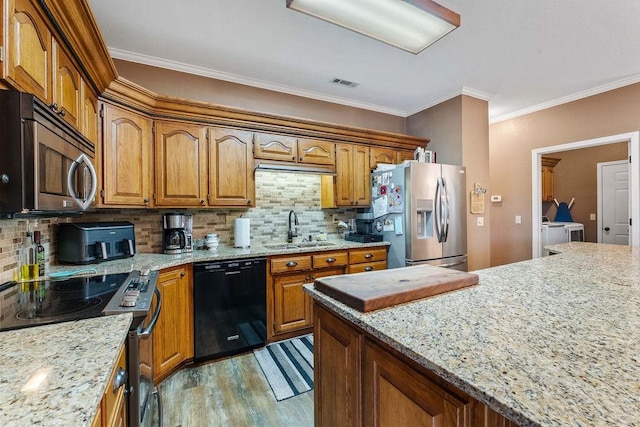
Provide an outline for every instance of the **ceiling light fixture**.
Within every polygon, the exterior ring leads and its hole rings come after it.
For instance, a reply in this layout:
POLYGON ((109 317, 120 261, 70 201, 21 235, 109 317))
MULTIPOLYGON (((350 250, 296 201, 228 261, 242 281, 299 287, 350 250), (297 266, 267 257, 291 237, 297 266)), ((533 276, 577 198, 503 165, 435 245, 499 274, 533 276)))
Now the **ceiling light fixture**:
POLYGON ((433 43, 456 28, 460 26, 460 15, 430 0, 287 0, 286 4, 288 8, 301 12, 354 31, 415 54, 420 52, 433 43))

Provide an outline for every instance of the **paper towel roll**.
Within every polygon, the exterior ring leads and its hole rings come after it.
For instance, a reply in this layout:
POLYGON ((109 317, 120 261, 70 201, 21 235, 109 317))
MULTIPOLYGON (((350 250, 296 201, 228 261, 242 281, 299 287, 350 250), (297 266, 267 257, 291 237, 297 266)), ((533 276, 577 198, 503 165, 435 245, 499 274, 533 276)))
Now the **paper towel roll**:
POLYGON ((234 226, 234 243, 235 247, 242 248, 246 248, 250 246, 250 218, 236 218, 234 226))

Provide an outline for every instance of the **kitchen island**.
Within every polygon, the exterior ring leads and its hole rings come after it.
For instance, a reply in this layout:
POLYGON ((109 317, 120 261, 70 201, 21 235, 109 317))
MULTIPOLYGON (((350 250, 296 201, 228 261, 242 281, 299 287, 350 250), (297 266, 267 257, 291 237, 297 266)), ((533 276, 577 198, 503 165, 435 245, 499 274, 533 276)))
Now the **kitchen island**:
MULTIPOLYGON (((459 419, 450 425, 484 424, 473 407, 465 404, 465 395, 520 425, 567 426, 640 425, 640 248, 574 242, 549 248, 557 255, 476 271, 480 279, 477 286, 368 313, 361 313, 315 290, 311 284, 305 287, 317 303, 314 311, 334 315, 361 335, 353 341, 366 357, 368 342, 387 351, 443 386, 446 404, 457 406, 459 419)), ((363 411, 361 418, 366 420, 372 407, 365 403, 353 406, 352 411, 363 411)), ((315 396, 325 385, 335 387, 336 374, 324 385, 321 373, 315 396)), ((363 384, 367 384, 368 372, 364 366, 361 373, 363 384)), ((366 386, 361 393, 366 397, 366 386)))
POLYGON ((77 321, 60 323, 31 328, 0 332, 0 426, 90 426, 95 416, 126 337, 132 320, 131 314, 121 314, 77 321))

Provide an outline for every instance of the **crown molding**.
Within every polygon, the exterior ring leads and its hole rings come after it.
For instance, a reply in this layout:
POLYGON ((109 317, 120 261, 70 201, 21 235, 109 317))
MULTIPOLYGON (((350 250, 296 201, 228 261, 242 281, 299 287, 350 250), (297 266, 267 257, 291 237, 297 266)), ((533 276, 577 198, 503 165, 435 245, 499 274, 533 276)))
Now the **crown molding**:
POLYGON ((458 96, 463 95, 469 96, 489 102, 493 95, 478 90, 463 86, 461 89, 450 93, 447 95, 436 100, 420 106, 413 109, 407 113, 407 117, 413 115, 447 101, 458 96))
POLYGON ((494 117, 490 117, 489 124, 492 124, 511 119, 528 114, 557 106, 616 89, 640 82, 640 73, 632 76, 583 91, 549 101, 519 110, 494 117))
POLYGON ((109 48, 109 52, 113 58, 171 70, 225 81, 278 92, 323 101, 377 112, 402 117, 408 116, 405 111, 386 107, 374 104, 364 103, 358 102, 344 98, 329 96, 315 92, 303 90, 283 85, 275 84, 255 79, 251 79, 233 74, 156 57, 119 49, 109 48))

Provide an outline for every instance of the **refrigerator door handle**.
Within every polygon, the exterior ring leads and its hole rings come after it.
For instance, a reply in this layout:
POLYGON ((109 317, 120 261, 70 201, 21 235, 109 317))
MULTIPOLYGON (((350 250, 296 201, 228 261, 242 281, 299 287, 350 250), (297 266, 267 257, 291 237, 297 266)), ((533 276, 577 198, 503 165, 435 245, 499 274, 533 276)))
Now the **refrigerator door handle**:
POLYGON ((435 201, 435 221, 436 235, 439 243, 442 243, 443 235, 443 227, 442 216, 443 212, 442 201, 442 178, 438 177, 437 181, 435 201))
POLYGON ((450 203, 448 191, 446 182, 445 178, 442 178, 443 188, 443 196, 444 194, 443 200, 444 210, 443 239, 441 239, 445 242, 447 241, 449 228, 450 218, 450 203))

